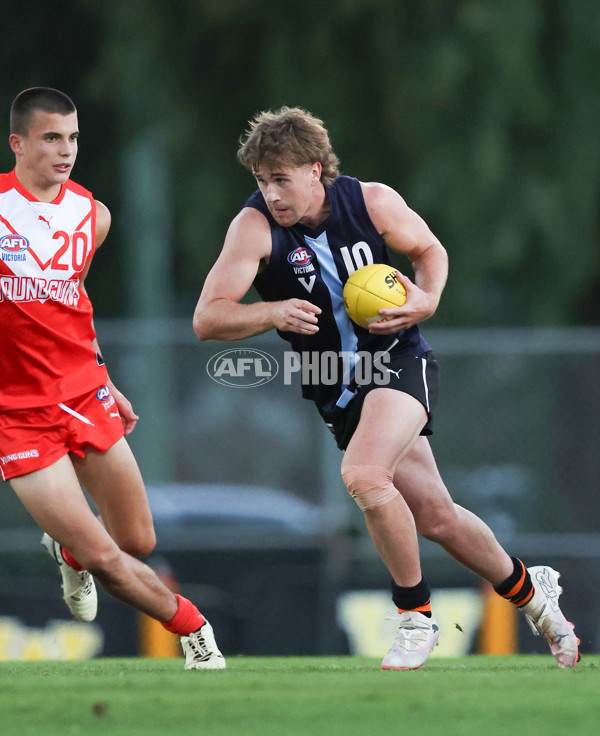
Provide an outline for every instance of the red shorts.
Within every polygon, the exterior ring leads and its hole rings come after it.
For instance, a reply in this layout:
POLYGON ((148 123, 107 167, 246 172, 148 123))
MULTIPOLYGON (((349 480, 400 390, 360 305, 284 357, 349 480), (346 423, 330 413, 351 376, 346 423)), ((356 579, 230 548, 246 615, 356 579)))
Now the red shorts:
POLYGON ((123 425, 115 400, 108 387, 104 385, 95 391, 60 404, 33 408, 4 411, 0 411, 0 472, 4 480, 29 473, 49 466, 69 452, 84 458, 87 447, 102 452, 106 451, 124 435, 123 425))

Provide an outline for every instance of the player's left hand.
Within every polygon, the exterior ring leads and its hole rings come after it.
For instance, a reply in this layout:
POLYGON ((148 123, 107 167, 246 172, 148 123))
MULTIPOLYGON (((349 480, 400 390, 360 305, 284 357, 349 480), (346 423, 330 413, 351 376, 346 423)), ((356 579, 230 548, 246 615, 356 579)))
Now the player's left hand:
POLYGON ((406 276, 397 271, 397 277, 404 287, 406 292, 406 301, 404 306, 380 309, 379 314, 386 317, 386 321, 369 324, 369 331, 373 334, 387 335, 406 329, 429 318, 435 313, 438 301, 421 289, 406 276))
POLYGON ((134 429, 139 418, 139 417, 134 411, 131 402, 115 387, 110 379, 108 383, 112 394, 115 399, 123 425, 125 436, 129 435, 134 429))

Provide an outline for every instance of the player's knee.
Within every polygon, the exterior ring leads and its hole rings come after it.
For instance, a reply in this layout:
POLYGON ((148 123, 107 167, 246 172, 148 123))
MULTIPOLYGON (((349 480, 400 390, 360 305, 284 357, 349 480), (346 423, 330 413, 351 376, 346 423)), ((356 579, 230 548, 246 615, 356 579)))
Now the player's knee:
POLYGON ((141 530, 137 534, 128 536, 127 538, 119 542, 119 546, 121 550, 134 557, 144 557, 150 554, 154 549, 156 545, 156 536, 153 528, 149 530, 141 530))
POLYGON ((393 500, 400 494, 393 484, 392 474, 385 467, 373 465, 350 465, 342 467, 342 477, 349 493, 363 512, 385 505, 393 500))
POLYGON ((120 562, 121 552, 116 545, 112 544, 106 546, 87 549, 79 554, 76 558, 81 566, 95 576, 101 578, 110 573, 120 566, 120 562))
POLYGON ((453 504, 441 506, 431 506, 426 512, 419 516, 415 516, 415 520, 418 533, 425 538, 433 542, 442 543, 456 533, 456 526, 457 516, 453 504))

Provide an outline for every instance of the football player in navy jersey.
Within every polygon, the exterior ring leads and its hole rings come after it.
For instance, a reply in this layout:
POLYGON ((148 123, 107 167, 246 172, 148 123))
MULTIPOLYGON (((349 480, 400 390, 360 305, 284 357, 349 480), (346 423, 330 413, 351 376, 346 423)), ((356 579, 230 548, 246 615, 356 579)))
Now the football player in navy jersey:
POLYGON ((239 144, 238 159, 254 175, 258 188, 230 224, 221 253, 206 280, 194 316, 194 329, 199 339, 240 340, 275 329, 302 358, 327 353, 340 356, 337 380, 314 380, 302 385, 303 395, 313 401, 344 452, 341 471, 347 489, 363 512, 372 541, 391 575, 392 598, 398 610, 398 633, 382 664, 383 669, 415 669, 423 665, 440 636, 431 608, 429 587, 422 575, 417 534, 437 542, 453 557, 493 585, 497 593, 518 606, 535 631, 545 636, 560 668, 569 668, 578 661, 578 640, 558 605, 558 573, 545 565, 527 569, 520 559, 509 556, 483 521, 452 501, 439 473, 428 441, 437 392, 437 364, 418 326, 437 310, 448 273, 448 255, 436 236, 395 190, 381 183, 365 183, 341 174, 323 122, 299 107, 257 114, 239 144), (389 263, 388 249, 406 256, 412 264, 413 278, 397 274, 408 295, 404 306, 381 310, 387 319, 363 329, 351 322, 344 311, 342 288, 350 273, 366 263, 389 263), (387 357, 385 383, 359 379, 359 362, 383 352, 387 357), (247 304, 240 303, 253 283, 263 301, 247 304), (355 355, 349 370, 342 370, 342 356, 355 355))

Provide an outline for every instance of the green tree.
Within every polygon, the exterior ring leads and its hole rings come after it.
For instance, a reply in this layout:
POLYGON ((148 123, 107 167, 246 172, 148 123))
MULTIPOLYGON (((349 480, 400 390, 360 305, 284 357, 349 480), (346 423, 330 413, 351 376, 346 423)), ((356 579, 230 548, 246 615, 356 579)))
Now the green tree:
MULTIPOLYGON (((120 294, 124 284, 114 275, 129 244, 123 234, 123 191, 118 165, 122 151, 138 137, 154 136, 163 153, 173 236, 170 258, 175 285, 177 313, 189 315, 204 279, 220 248, 227 225, 254 186, 235 158, 237 141, 248 119, 259 110, 287 104, 305 106, 326 121, 345 173, 389 183, 427 220, 451 253, 451 276, 436 325, 555 324, 597 322, 600 318, 595 291, 600 282, 598 195, 600 152, 597 140, 600 106, 596 69, 600 60, 600 7, 595 0, 504 0, 405 0, 332 0, 328 3, 291 0, 260 7, 248 0, 173 0, 169 5, 148 0, 70 0, 51 7, 41 0, 29 0, 27 19, 16 5, 7 12, 18 31, 7 39, 8 54, 19 61, 18 73, 0 83, 6 108, 17 76, 20 88, 38 82, 70 87, 82 110, 85 149, 78 170, 115 214, 114 247, 99 259, 90 279, 112 277, 120 294), (64 22, 64 37, 77 40, 65 49, 53 47, 48 29, 57 27, 57 14, 64 22), (17 56, 23 40, 36 52, 17 56)), ((125 302, 99 295, 98 313, 123 313, 125 302)))

